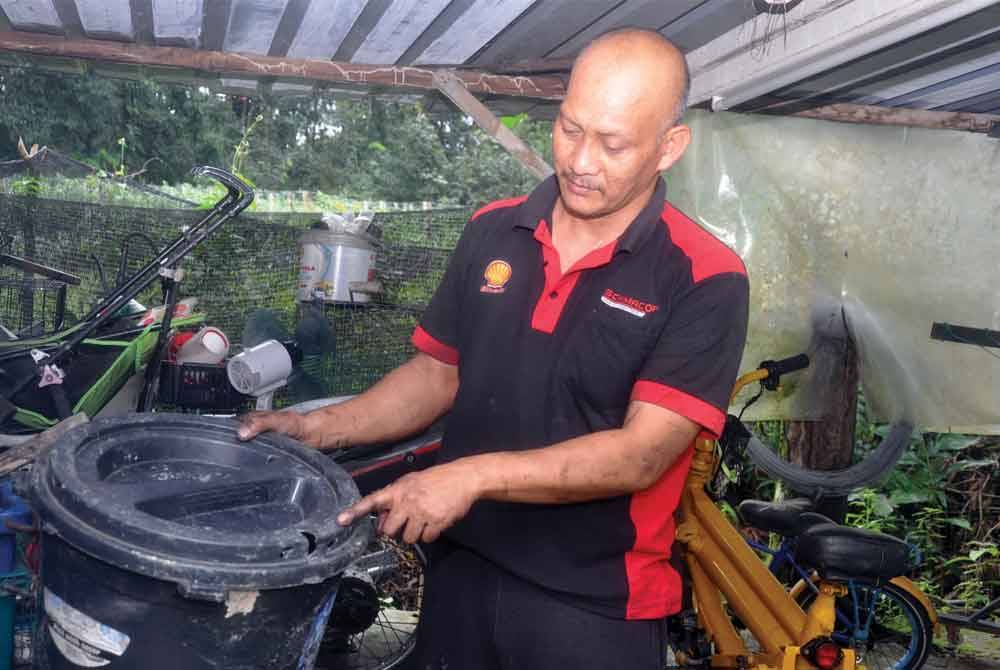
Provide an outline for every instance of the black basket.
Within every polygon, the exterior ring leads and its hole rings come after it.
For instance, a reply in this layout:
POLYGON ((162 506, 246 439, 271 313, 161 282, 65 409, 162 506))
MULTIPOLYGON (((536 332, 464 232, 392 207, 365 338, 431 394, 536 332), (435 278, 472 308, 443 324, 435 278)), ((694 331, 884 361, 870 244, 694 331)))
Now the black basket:
POLYGON ((65 309, 67 284, 57 280, 5 277, 0 275, 0 325, 20 337, 34 337, 60 329, 63 324, 65 309))
POLYGON ((229 382, 225 364, 202 364, 192 363, 180 364, 173 362, 164 361, 161 368, 159 386, 159 399, 161 403, 184 409, 207 411, 222 413, 234 413, 244 408, 252 398, 237 391, 229 382))

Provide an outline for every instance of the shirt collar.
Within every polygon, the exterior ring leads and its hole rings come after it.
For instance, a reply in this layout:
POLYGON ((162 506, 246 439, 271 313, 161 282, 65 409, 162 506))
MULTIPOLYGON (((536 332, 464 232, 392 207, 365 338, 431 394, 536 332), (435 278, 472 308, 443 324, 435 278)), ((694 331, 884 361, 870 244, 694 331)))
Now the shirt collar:
MULTIPOLYGON (((666 184, 662 178, 658 178, 654 192, 649 201, 617 241, 616 251, 634 252, 659 223, 665 202, 666 184)), ((559 195, 559 188, 557 179, 553 174, 536 187, 522 206, 522 215, 517 218, 514 227, 534 231, 542 220, 550 221, 554 206, 559 195)))

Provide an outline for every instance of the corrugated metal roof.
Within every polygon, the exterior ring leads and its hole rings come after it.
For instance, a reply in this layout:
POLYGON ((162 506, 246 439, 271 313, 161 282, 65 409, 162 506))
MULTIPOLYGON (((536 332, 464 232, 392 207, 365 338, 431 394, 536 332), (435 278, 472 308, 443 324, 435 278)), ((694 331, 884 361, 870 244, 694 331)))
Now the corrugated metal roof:
POLYGON ((843 102, 856 104, 942 111, 1000 114, 1000 5, 993 5, 957 20, 930 30, 905 41, 883 48, 816 76, 809 78, 743 105, 742 109, 754 111, 769 107, 780 110, 843 102))
POLYGON ((686 49, 693 49, 753 16, 752 0, 650 0, 628 1, 596 0, 97 0, 0 0, 1 24, 18 31, 51 33, 153 45, 178 46, 270 55, 333 59, 358 63, 408 65, 413 64, 474 65, 485 67, 520 61, 570 57, 596 35, 618 26, 639 25, 660 30, 686 49))
MULTIPOLYGON (((733 85, 718 73, 760 70, 762 83, 728 107, 753 111, 769 108, 784 111, 836 101, 920 109, 1000 113, 1000 5, 979 0, 889 0, 874 4, 866 0, 407 0, 0 0, 0 30, 18 34, 46 33, 67 38, 297 59, 304 58, 387 66, 447 66, 527 73, 567 72, 573 56, 592 38, 614 27, 641 26, 659 30, 692 56, 696 102, 724 98, 733 85), (908 18, 927 30, 886 45, 872 35, 859 36, 851 45, 852 61, 841 64, 833 53, 823 60, 812 58, 824 35, 815 35, 808 48, 792 54, 813 27, 826 23, 860 35, 864 23, 908 18), (782 60, 783 74, 768 91, 770 61, 782 60), (798 57, 803 64, 803 80, 790 84, 789 67, 793 73, 798 57), (788 2, 787 14, 761 12, 788 2), (831 65, 818 73, 805 67, 808 63, 831 65), (717 87, 701 83, 723 81, 717 87), (861 21, 853 26, 844 17, 861 21)), ((266 87, 279 95, 309 92, 309 81, 185 71, 155 72, 155 63, 145 63, 141 73, 248 94, 266 87)), ((499 113, 528 111, 539 117, 550 114, 553 103, 527 99, 492 97, 488 104, 499 113)), ((103 68, 117 77, 136 68, 121 63, 103 68)), ((360 87, 361 92, 386 93, 384 87, 360 87)), ((358 95, 359 87, 348 87, 343 94, 358 95)), ((49 61, 65 68, 66 61, 49 61)))

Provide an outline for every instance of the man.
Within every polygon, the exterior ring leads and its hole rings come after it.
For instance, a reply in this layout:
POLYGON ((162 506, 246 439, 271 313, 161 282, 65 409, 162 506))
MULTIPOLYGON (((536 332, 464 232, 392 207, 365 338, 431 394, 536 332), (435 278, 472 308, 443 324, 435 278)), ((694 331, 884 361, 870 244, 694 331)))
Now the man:
POLYGON ((680 608, 680 579, 668 562, 674 529, 672 517, 690 461, 690 445, 700 430, 718 435, 745 341, 748 289, 744 267, 736 255, 664 201, 665 186, 658 175, 679 160, 690 140, 690 129, 680 124, 689 79, 681 52, 655 32, 627 29, 601 36, 579 56, 552 132, 556 174, 527 197, 492 203, 473 215, 443 279, 413 336, 418 354, 357 399, 300 417, 285 413, 251 414, 240 432, 245 440, 264 430, 280 430, 322 449, 403 438, 449 411, 439 464, 369 495, 338 518, 344 525, 375 511, 382 533, 433 544, 416 655, 420 669, 659 668, 665 658, 664 617, 680 608))

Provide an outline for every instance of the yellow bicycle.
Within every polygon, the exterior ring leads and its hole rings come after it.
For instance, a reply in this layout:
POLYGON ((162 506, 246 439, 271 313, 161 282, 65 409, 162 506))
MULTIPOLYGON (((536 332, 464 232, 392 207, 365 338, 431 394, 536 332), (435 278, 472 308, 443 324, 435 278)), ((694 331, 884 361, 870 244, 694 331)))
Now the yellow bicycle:
MULTIPOLYGON (((924 595, 903 576, 911 567, 911 550, 905 542, 879 533, 840 526, 816 514, 811 526, 797 537, 795 559, 801 565, 816 571, 812 598, 803 610, 802 585, 790 591, 783 586, 719 509, 707 489, 717 473, 720 460, 719 443, 699 437, 681 502, 676 536, 688 574, 691 600, 670 626, 676 661, 681 667, 791 670, 808 668, 852 670, 861 667, 853 647, 834 634, 837 629, 836 603, 849 595, 848 582, 853 579, 875 584, 891 582, 918 597, 924 595), (740 634, 741 627, 752 639, 740 634)), ((745 386, 758 381, 776 384, 781 375, 808 366, 808 358, 802 355, 769 363, 737 379, 731 402, 745 386)))

